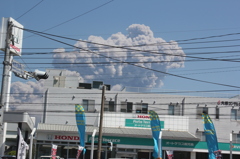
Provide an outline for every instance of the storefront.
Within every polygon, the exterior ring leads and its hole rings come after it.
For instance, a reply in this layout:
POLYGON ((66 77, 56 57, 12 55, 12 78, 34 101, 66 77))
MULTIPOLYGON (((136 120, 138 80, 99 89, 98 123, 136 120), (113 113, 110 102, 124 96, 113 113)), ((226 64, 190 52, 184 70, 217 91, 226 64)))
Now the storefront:
MULTIPOLYGON (((103 128, 102 147, 102 155, 105 159, 117 157, 118 158, 145 159, 152 159, 153 142, 150 129, 143 129, 121 128, 103 128), (113 145, 113 151, 107 151, 107 143, 112 141, 113 145)), ((70 125, 44 124, 39 124, 37 131, 35 146, 37 152, 36 157, 43 155, 50 155, 51 151, 51 145, 54 144, 58 145, 57 151, 57 155, 63 158, 67 159, 71 159, 76 157, 77 149, 79 142, 79 138, 77 128, 76 126, 70 125)), ((167 131, 163 130, 163 137, 162 141, 163 151, 164 157, 166 150, 173 150, 174 152, 175 159, 199 159, 207 154, 208 151, 206 142, 198 141, 200 140, 188 132, 172 131, 167 131)), ((91 150, 92 133, 95 128, 98 131, 98 127, 86 126, 86 134, 85 141, 87 150, 84 158, 90 158, 91 150)), ((225 156, 229 156, 229 143, 219 143, 219 147, 222 152, 225 156)), ((239 157, 240 153, 240 144, 234 144, 233 151, 233 159, 237 156, 239 157)), ((94 156, 97 157, 98 136, 98 132, 94 138, 94 156)))

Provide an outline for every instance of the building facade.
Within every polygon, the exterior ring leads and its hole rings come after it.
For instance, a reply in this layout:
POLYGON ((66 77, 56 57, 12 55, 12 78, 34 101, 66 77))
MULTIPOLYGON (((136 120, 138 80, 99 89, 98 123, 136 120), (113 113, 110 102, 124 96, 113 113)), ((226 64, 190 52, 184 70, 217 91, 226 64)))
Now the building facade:
POLYGON ((80 104, 85 108, 86 122, 87 127, 85 139, 86 147, 86 158, 90 157, 92 135, 93 129, 97 130, 96 136, 94 140, 94 152, 95 158, 97 153, 98 131, 99 128, 102 92, 98 87, 103 84, 107 86, 104 96, 103 135, 103 149, 102 156, 106 158, 152 159, 153 144, 148 111, 153 110, 158 113, 161 121, 161 126, 163 133, 163 153, 165 158, 165 150, 174 150, 174 159, 198 159, 207 158, 208 152, 206 141, 203 128, 203 124, 201 116, 203 112, 208 113, 214 124, 217 134, 219 147, 223 154, 224 158, 230 158, 228 154, 233 153, 233 159, 240 157, 240 135, 239 130, 240 115, 239 111, 240 103, 238 96, 224 96, 217 94, 213 97, 195 96, 191 93, 179 95, 172 93, 147 92, 145 89, 136 91, 130 91, 126 90, 118 91, 110 91, 110 85, 107 85, 100 81, 95 81, 92 83, 78 83, 78 77, 67 77, 64 70, 48 70, 49 77, 45 83, 46 91, 43 100, 43 113, 42 122, 37 126, 35 148, 37 151, 36 157, 43 155, 49 155, 51 150, 51 144, 58 144, 58 156, 66 158, 75 158, 77 147, 79 144, 79 137, 76 125, 75 112, 75 104, 80 104), (107 151, 107 142, 113 142, 113 151, 107 151), (230 149, 230 132, 232 135, 232 139, 233 145, 230 149))

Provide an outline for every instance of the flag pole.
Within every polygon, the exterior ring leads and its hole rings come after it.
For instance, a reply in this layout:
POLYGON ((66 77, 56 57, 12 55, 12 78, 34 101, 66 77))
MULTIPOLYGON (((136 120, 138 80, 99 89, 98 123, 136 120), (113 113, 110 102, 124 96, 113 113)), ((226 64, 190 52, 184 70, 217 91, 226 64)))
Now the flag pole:
POLYGON ((161 152, 162 148, 161 150, 162 142, 161 144, 162 135, 162 131, 160 131, 158 143, 158 151, 159 149, 158 153, 158 157, 161 158, 161 152))
POLYGON ((230 159, 232 159, 232 131, 230 134, 230 159))

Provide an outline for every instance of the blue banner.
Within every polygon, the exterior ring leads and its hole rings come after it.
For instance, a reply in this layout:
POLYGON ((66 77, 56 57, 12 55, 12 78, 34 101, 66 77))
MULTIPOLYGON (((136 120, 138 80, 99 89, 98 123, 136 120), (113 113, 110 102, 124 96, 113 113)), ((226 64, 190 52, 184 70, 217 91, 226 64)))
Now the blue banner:
POLYGON ((84 149, 83 153, 85 153, 85 128, 86 124, 85 115, 84 109, 81 105, 77 104, 75 106, 76 122, 78 129, 80 140, 80 146, 84 147, 84 149))
POLYGON ((152 133, 153 138, 154 142, 154 146, 153 157, 157 158, 162 159, 162 145, 161 140, 162 136, 161 127, 160 121, 158 115, 155 111, 150 110, 149 113, 150 114, 150 118, 151 122, 150 122, 152 133))
POLYGON ((208 114, 203 113, 202 116, 204 127, 204 131, 205 135, 208 148, 209 155, 209 159, 216 159, 216 157, 214 153, 214 151, 218 151, 219 150, 218 145, 217 137, 213 122, 212 121, 208 114))

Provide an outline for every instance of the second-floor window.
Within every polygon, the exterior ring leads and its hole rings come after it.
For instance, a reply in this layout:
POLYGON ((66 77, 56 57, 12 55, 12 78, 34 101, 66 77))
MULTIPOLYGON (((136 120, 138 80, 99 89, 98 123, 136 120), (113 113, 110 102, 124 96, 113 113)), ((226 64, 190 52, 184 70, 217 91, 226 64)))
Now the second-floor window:
POLYGON ((132 112, 133 103, 131 102, 121 102, 121 112, 133 113, 132 112))
POLYGON ((85 112, 90 111, 95 111, 95 100, 93 100, 83 99, 82 101, 82 105, 84 109, 85 112))
POLYGON ((240 110, 238 109, 231 109, 231 120, 235 120, 240 121, 240 110))
POLYGON ((137 103, 136 106, 136 113, 138 113, 147 114, 148 112, 148 104, 146 103, 137 103))
POLYGON ((239 145, 240 141, 240 134, 236 134, 236 143, 238 143, 239 145))
POLYGON ((201 141, 206 141, 206 139, 205 132, 203 131, 198 131, 196 134, 196 135, 200 140, 201 141))
POLYGON ((208 107, 197 107, 197 111, 196 116, 197 114, 197 119, 202 119, 202 113, 208 114, 208 107))
POLYGON ((170 104, 168 107, 168 115, 180 115, 180 106, 174 104, 170 104))
POLYGON ((218 119, 219 119, 220 114, 220 110, 219 107, 216 107, 215 112, 215 118, 218 119))
POLYGON ((111 112, 115 111, 115 105, 114 101, 105 101, 104 107, 104 111, 110 111, 111 112))

